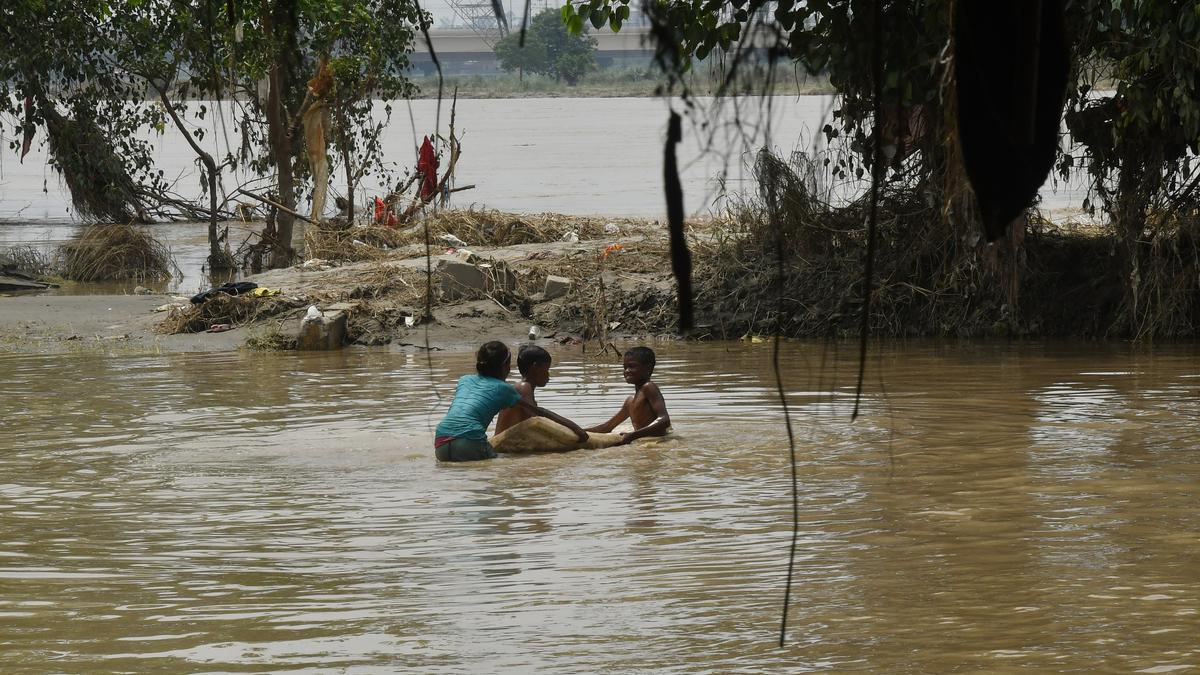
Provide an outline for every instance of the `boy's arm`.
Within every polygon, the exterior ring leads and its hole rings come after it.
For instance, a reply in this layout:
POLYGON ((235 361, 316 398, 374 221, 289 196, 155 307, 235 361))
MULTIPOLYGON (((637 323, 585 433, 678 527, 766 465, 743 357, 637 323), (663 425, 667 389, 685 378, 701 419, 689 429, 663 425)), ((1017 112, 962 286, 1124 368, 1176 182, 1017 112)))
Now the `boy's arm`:
POLYGON ((587 433, 574 422, 548 410, 532 404, 523 398, 517 405, 523 408, 534 415, 545 417, 553 421, 566 427, 575 433, 580 442, 585 442, 588 440, 587 433))
POLYGON ((626 444, 643 437, 665 435, 667 430, 672 425, 666 408, 665 401, 658 387, 652 382, 648 382, 642 387, 642 392, 655 415, 655 420, 642 428, 622 435, 621 445, 626 444))
POLYGON ((604 433, 609 433, 622 422, 629 417, 628 410, 630 399, 627 399, 618 412, 607 422, 585 429, 589 432, 604 433))

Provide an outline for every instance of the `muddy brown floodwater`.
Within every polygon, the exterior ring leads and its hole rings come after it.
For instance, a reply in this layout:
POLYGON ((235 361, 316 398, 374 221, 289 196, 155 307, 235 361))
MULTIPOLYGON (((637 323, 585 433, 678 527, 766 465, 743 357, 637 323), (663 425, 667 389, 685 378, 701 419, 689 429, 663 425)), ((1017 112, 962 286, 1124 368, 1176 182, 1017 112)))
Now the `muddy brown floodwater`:
MULTIPOLYGON (((468 354, 415 355, 363 350, 324 355, 236 353, 139 357, 0 355, 0 660, 3 672, 771 672, 829 671, 918 672, 1035 670, 1157 672, 1200 668, 1200 499, 1200 370, 1194 346, 1142 350, 1077 343, 1009 345, 909 343, 881 347, 873 357, 864 415, 850 424, 854 346, 788 342, 783 361, 797 433, 800 538, 787 646, 776 646, 791 520, 787 449, 771 374, 769 345, 661 345, 658 375, 678 433, 665 443, 454 466, 436 466, 428 443, 456 378, 473 365, 468 354)), ((558 360, 542 403, 583 422, 603 421, 626 393, 617 364, 575 350, 554 349, 558 360)))

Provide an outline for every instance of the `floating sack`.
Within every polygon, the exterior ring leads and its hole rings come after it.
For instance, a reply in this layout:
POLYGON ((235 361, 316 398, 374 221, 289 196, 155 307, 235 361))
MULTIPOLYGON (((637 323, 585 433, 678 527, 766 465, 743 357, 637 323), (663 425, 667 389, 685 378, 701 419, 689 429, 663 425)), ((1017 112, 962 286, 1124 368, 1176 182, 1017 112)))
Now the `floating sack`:
POLYGON ((581 443, 573 431, 545 417, 533 417, 511 427, 493 437, 491 443, 495 450, 502 453, 531 452, 549 452, 579 449, 597 449, 615 445, 621 441, 621 433, 588 433, 589 439, 587 443, 581 443))

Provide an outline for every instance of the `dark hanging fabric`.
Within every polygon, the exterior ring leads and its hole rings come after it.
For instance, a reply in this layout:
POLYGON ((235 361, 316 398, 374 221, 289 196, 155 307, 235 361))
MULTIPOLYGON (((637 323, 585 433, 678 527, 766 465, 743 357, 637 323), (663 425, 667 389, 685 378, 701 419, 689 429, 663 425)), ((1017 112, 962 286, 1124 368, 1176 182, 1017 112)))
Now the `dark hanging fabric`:
POLYGON ((958 134, 965 170, 977 197, 987 241, 1003 237, 1009 224, 1029 206, 1054 163, 1069 65, 1069 50, 1065 32, 1062 0, 1015 0, 1008 2, 983 2, 971 0, 957 2, 954 11, 954 64, 956 81, 958 134))
POLYGON ((668 132, 664 152, 664 188, 667 204, 667 215, 670 237, 670 248, 673 272, 677 281, 679 304, 679 332, 685 334, 693 328, 692 286, 691 281, 691 258, 684 234, 684 217, 683 194, 679 176, 675 148, 682 138, 681 119, 678 113, 672 111, 669 119, 668 132))

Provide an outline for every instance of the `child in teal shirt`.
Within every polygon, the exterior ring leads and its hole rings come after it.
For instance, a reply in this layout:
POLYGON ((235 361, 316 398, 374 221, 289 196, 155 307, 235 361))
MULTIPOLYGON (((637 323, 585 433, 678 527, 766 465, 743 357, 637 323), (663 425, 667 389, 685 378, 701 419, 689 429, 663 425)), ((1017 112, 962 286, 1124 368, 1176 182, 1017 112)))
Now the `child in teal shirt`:
POLYGON ((435 455, 439 461, 470 461, 494 458, 496 454, 487 438, 487 429, 493 419, 501 410, 515 406, 525 407, 532 414, 546 417, 571 429, 584 442, 588 435, 576 424, 549 411, 524 401, 514 386, 506 381, 511 369, 511 351, 500 341, 491 341, 481 346, 477 353, 476 373, 463 376, 458 382, 453 400, 445 417, 435 430, 435 455))

